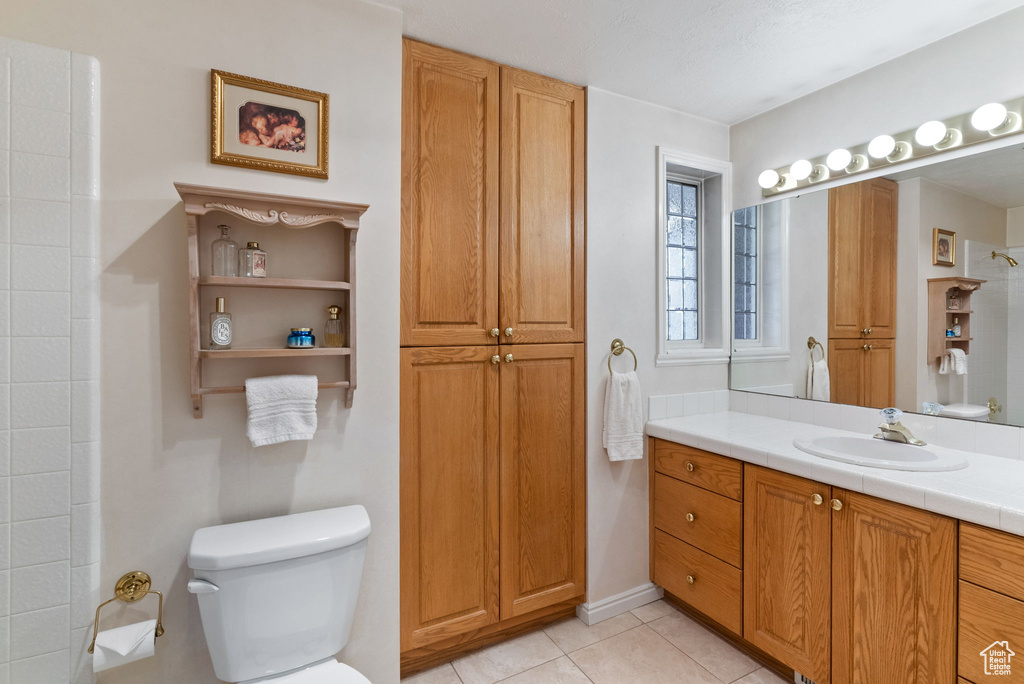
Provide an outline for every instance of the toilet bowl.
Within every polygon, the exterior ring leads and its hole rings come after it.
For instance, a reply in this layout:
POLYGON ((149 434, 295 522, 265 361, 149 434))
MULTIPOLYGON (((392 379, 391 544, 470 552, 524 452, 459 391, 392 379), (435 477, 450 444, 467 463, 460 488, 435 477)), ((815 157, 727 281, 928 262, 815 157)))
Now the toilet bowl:
POLYGON ((349 641, 371 523, 364 508, 357 505, 199 529, 192 537, 188 562, 195 576, 188 584, 189 591, 197 595, 202 625, 216 676, 223 681, 244 684, 371 684, 361 673, 333 658, 349 641))
POLYGON ((986 406, 958 403, 944 406, 938 416, 945 417, 958 418, 983 422, 989 422, 990 409, 986 406))

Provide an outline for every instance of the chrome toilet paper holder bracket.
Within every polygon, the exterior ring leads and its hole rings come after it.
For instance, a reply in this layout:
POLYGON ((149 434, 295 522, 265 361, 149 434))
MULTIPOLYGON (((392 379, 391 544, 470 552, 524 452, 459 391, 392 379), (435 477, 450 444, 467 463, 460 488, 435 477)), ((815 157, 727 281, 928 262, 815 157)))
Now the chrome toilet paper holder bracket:
POLYGON ((165 633, 162 625, 163 605, 163 594, 151 588, 152 584, 150 576, 144 571, 132 571, 122 576, 117 582, 114 589, 115 596, 99 605, 96 610, 94 622, 93 638, 88 650, 90 654, 94 652, 98 629, 101 609, 114 601, 122 601, 128 603, 137 602, 149 594, 155 594, 159 598, 158 613, 155 636, 160 637, 165 633))

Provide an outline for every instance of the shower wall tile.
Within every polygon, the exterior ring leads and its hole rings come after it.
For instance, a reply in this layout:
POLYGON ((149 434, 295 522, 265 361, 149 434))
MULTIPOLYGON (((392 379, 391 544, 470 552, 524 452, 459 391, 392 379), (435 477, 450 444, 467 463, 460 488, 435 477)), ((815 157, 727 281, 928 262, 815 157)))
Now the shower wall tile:
POLYGON ((11 380, 16 383, 29 382, 66 382, 70 380, 71 352, 71 343, 69 338, 61 337, 51 338, 14 338, 10 344, 11 380))
POLYGON ((10 294, 10 334, 15 337, 57 337, 70 335, 70 294, 54 292, 16 292, 10 294))
POLYGON ((21 568, 10 571, 11 612, 16 613, 32 612, 61 606, 70 603, 71 571, 70 565, 66 561, 62 562, 39 565, 28 568, 21 568))
POLYGON ((15 244, 60 247, 70 247, 71 211, 72 207, 69 203, 22 199, 13 199, 10 203, 10 220, 11 226, 10 241, 15 244))
POLYGON ((37 154, 10 151, 10 193, 12 197, 42 200, 70 202, 71 190, 71 163, 68 158, 54 157, 37 154))
POLYGON ((70 641, 70 611, 67 604, 59 607, 12 615, 10 619, 10 656, 12 660, 22 659, 68 649, 70 641))
POLYGON ((20 475, 64 471, 69 470, 71 461, 70 428, 65 426, 50 428, 14 430, 11 434, 11 474, 20 475))
POLYGON ((11 523, 11 566, 16 568, 65 560, 69 560, 71 556, 71 522, 70 515, 60 517, 22 522, 11 523))
POLYGON ((58 472, 16 476, 9 478, 10 482, 11 517, 13 522, 54 517, 66 514, 70 505, 70 472, 66 470, 58 472))
POLYGON ((13 129, 19 134, 10 140, 8 149, 18 152, 24 152, 66 158, 70 157, 71 125, 71 116, 69 112, 60 112, 11 104, 9 120, 13 129))

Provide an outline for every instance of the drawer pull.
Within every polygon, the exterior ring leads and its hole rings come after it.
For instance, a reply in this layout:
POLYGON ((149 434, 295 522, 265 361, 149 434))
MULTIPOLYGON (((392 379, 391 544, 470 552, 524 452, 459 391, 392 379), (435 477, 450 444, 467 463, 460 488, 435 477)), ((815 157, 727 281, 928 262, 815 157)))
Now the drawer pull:
POLYGON ((691 462, 687 462, 686 465, 686 470, 689 472, 693 472, 695 469, 695 465, 691 462))
POLYGON ((813 493, 812 500, 814 505, 821 505, 823 502, 823 497, 819 494, 815 493, 814 495, 813 493))
POLYGON ((688 522, 693 523, 695 520, 695 515, 692 513, 687 513, 685 517, 685 518, 688 522))
POLYGON ((830 503, 833 510, 838 511, 843 508, 843 504, 840 500, 836 499, 832 499, 830 503))
POLYGON ((692 585, 695 583, 696 579, 694 575, 687 575, 686 580, 688 584, 692 585))

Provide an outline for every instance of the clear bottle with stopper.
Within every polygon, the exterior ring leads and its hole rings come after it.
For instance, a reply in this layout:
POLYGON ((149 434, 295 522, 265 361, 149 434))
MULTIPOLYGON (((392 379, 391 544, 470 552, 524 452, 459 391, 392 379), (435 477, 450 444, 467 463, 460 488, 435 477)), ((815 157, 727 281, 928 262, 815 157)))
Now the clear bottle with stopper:
POLYGON ((213 242, 211 248, 211 270, 213 276, 234 277, 238 275, 238 267, 237 244, 229 238, 230 226, 222 224, 217 226, 221 232, 221 237, 213 242))
POLYGON ((345 346, 345 328, 344 321, 340 319, 341 308, 337 305, 331 305, 327 310, 329 317, 324 326, 324 346, 331 348, 341 348, 345 346))
POLYGON ((954 324, 952 329, 954 337, 961 337, 962 328, 959 322, 958 317, 954 317, 954 324))
POLYGON ((258 277, 262 278, 267 276, 267 253, 259 248, 259 242, 248 242, 247 247, 238 251, 238 275, 242 277, 258 277))
POLYGON ((230 349, 232 341, 232 322, 231 315, 226 312, 225 300, 222 296, 216 299, 216 306, 215 311, 210 313, 210 349, 230 349))

